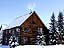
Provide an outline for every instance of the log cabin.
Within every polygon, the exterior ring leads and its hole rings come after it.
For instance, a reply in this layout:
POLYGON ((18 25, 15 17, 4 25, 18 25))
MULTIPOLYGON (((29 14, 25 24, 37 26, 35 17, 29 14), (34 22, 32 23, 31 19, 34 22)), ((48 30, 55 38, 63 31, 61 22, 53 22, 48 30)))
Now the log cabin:
MULTIPOLYGON (((12 26, 11 27, 12 23, 11 22, 11 26, 10 24, 9 27, 3 30, 3 39, 2 44, 5 45, 9 45, 9 41, 10 37, 15 35, 17 39, 17 42, 21 45, 35 45, 36 39, 38 32, 38 28, 41 29, 43 29, 41 30, 45 32, 43 32, 46 36, 48 32, 48 30, 46 26, 45 26, 43 22, 40 18, 35 11, 31 13, 29 13, 30 15, 19 17, 22 18, 18 20, 19 22, 18 24, 17 20, 15 24, 13 21, 14 25, 12 26), (20 20, 22 21, 19 21, 20 20)), ((47 35, 46 37, 45 41, 46 39, 46 45, 48 41, 47 37, 48 39, 47 35)))

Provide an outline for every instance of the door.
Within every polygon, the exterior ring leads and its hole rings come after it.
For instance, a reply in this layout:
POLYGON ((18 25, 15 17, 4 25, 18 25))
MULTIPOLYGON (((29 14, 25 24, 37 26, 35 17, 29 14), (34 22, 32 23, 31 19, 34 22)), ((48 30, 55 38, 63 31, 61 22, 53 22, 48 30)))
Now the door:
POLYGON ((30 38, 28 37, 24 37, 24 44, 26 45, 30 45, 30 38))

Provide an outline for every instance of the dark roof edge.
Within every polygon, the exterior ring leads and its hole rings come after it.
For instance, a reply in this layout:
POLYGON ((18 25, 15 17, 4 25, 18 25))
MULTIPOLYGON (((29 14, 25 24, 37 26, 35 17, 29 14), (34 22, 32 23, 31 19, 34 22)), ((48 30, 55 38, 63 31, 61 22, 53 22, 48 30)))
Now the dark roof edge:
POLYGON ((34 11, 33 13, 35 13, 38 17, 44 26, 46 28, 47 28, 41 19, 38 14, 34 11))

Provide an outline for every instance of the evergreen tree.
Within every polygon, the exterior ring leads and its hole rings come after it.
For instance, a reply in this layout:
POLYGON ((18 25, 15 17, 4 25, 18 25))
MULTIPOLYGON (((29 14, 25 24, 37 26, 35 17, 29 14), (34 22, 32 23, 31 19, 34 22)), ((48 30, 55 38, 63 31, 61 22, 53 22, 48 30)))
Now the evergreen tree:
POLYGON ((1 24, 0 31, 0 45, 2 45, 2 37, 3 35, 2 26, 1 24))
MULTIPOLYGON (((59 12, 58 21, 58 33, 60 37, 60 41, 62 41, 63 44, 64 42, 64 32, 63 23, 64 25, 63 20, 63 16, 62 12, 59 12)), ((60 42, 60 43, 61 43, 62 42, 60 42)))
POLYGON ((64 28, 61 33, 61 36, 62 44, 64 44, 64 28))
POLYGON ((51 20, 49 32, 49 44, 51 45, 55 45, 56 43, 57 32, 56 29, 56 22, 55 18, 54 13, 53 13, 50 20, 51 20))
POLYGON ((58 30, 59 34, 62 32, 63 28, 63 16, 62 12, 59 12, 58 21, 58 30))
POLYGON ((16 48, 14 47, 19 45, 17 41, 17 38, 14 33, 10 38, 9 40, 9 44, 10 48, 16 48))
POLYGON ((43 35, 44 31, 43 32, 42 28, 38 28, 38 34, 36 40, 36 44, 39 45, 46 45, 45 38, 44 33, 43 35))

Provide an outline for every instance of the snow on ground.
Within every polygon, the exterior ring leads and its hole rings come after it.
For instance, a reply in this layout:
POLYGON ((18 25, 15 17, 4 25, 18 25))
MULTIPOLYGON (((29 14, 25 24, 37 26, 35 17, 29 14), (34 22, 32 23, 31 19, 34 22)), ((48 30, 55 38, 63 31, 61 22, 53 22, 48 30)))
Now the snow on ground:
POLYGON ((48 46, 42 46, 45 48, 64 48, 64 45, 50 45, 48 46))
MULTIPOLYGON (((34 45, 25 45, 21 46, 21 45, 14 48, 64 48, 64 45, 52 45, 46 46, 34 45)), ((0 46, 0 48, 9 48, 9 46, 8 46, 2 45, 4 46, 0 46)))
POLYGON ((37 45, 26 45, 22 46, 18 46, 15 48, 43 48, 43 46, 37 45))
POLYGON ((64 48, 64 45, 52 45, 46 46, 34 45, 27 45, 23 46, 18 46, 15 48, 64 48))
POLYGON ((2 47, 0 44, 0 48, 9 48, 9 46, 2 45, 2 47))
POLYGON ((27 45, 23 46, 18 46, 15 48, 64 48, 64 45, 52 45, 46 46, 34 45, 27 45))

